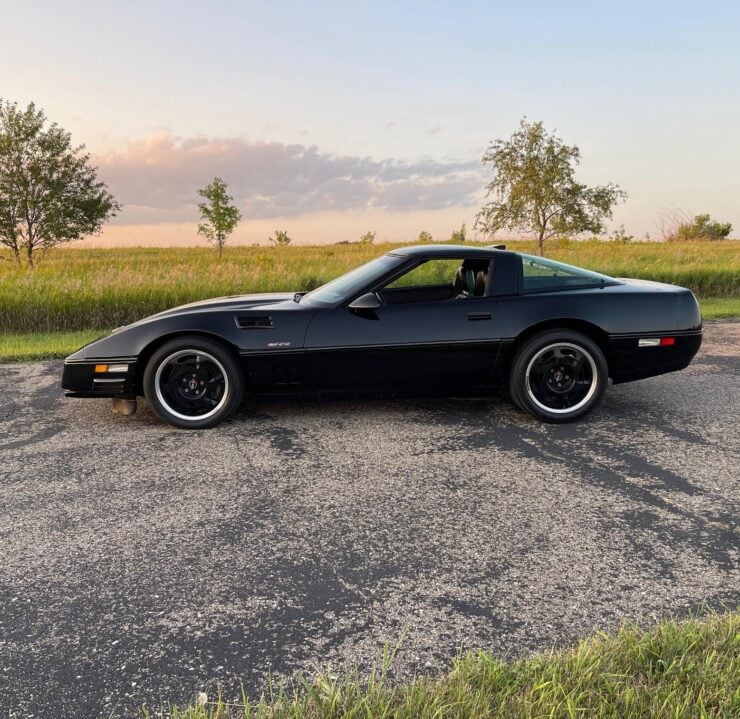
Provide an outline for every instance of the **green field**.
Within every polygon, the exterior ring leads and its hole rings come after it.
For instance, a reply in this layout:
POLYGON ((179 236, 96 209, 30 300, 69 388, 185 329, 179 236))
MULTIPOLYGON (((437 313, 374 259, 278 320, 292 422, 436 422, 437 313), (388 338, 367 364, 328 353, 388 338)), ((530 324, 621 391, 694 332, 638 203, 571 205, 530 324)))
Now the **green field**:
MULTIPOLYGON (((390 245, 351 245, 276 247, 229 247, 220 261, 212 248, 172 248, 60 249, 50 254, 35 272, 17 269, 11 262, 0 263, 0 333, 15 334, 87 331, 96 328, 113 328, 175 305, 208 297, 266 291, 293 291, 310 289, 394 247, 390 245)), ((707 317, 737 315, 740 296, 740 241, 706 242, 638 243, 551 241, 547 256, 615 276, 630 276, 675 283, 691 288, 700 298, 722 298, 707 305, 707 317)), ((513 249, 534 252, 534 242, 509 243, 513 249)))
POLYGON ((217 702, 183 708, 166 708, 162 714, 177 719, 222 719, 242 717, 257 719, 330 719, 346 716, 367 719, 435 719, 444 717, 506 719, 545 718, 562 719, 727 719, 740 716, 740 614, 732 613, 699 621, 665 622, 647 633, 628 626, 612 636, 598 635, 572 649, 507 663, 482 652, 456 659, 450 673, 437 681, 421 677, 406 685, 395 686, 386 679, 387 660, 363 683, 355 673, 343 678, 319 676, 292 693, 278 690, 260 702, 230 706, 217 702))

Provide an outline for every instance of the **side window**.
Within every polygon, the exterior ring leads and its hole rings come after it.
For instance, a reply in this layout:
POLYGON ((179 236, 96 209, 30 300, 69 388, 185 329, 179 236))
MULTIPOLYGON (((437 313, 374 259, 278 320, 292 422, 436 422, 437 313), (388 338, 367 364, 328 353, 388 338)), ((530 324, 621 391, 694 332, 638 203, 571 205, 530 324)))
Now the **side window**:
POLYGON ((447 285, 451 287, 454 282, 457 273, 462 263, 460 259, 445 259, 443 260, 430 260, 423 263, 410 270, 387 285, 385 289, 392 289, 406 287, 417 287, 447 285))
POLYGON ((593 287, 608 281, 612 281, 610 277, 562 263, 536 256, 522 255, 523 283, 524 292, 551 291, 562 289, 569 289, 581 287, 593 287))
POLYGON ((384 303, 388 305, 415 302, 423 302, 447 300, 466 300, 484 296, 488 279, 489 260, 467 259, 450 259, 428 260, 410 270, 386 285, 380 292, 384 303))

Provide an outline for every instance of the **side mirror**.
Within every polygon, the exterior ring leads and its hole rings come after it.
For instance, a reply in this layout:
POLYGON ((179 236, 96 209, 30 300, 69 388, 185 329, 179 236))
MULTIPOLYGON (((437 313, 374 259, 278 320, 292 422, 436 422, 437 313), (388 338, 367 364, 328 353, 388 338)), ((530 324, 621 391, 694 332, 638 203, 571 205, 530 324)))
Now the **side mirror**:
POLYGON ((349 304, 349 309, 354 310, 373 310, 377 309, 382 305, 376 293, 370 292, 359 297, 349 304))

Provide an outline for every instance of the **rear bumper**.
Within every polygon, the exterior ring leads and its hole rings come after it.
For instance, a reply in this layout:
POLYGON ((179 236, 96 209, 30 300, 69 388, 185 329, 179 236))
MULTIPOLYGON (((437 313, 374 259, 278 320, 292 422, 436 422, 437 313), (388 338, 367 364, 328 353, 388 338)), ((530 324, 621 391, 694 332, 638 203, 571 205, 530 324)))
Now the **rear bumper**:
POLYGON ((137 371, 135 358, 118 358, 107 360, 97 359, 93 361, 65 360, 62 378, 62 387, 67 397, 114 397, 130 399, 135 399, 137 395, 137 371), (101 369, 106 366, 106 370, 101 369), (125 370, 120 369, 125 366, 125 370))
POLYGON ((703 329, 678 332, 656 332, 613 336, 609 338, 609 360, 610 374, 614 383, 626 382, 645 378, 683 369, 689 365, 701 346, 703 329), (675 344, 668 346, 640 346, 640 340, 667 338, 675 338, 675 344))

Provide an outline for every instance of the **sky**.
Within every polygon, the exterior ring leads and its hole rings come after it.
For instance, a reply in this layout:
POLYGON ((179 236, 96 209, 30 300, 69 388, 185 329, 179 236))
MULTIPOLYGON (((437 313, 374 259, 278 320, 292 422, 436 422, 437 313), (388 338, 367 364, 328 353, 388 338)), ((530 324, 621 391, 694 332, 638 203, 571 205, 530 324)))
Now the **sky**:
POLYGON ((240 243, 264 242, 275 229, 286 229, 295 242, 355 241, 369 229, 381 240, 412 240, 423 228, 442 241, 465 221, 471 230, 489 176, 479 160, 490 141, 511 135, 522 116, 541 121, 567 143, 579 145, 583 158, 576 177, 588 184, 618 183, 630 196, 615 211, 610 231, 623 224, 628 235, 659 237, 661 220, 674 211, 707 213, 740 229, 740 1, 511 2, 387 0, 330 2, 177 1, 31 0, 21 3, 3 0, 0 30, 0 97, 23 105, 32 101, 88 148, 103 180, 125 208, 93 244, 197 244, 197 190, 218 174, 228 182, 244 218, 233 239, 240 243))

